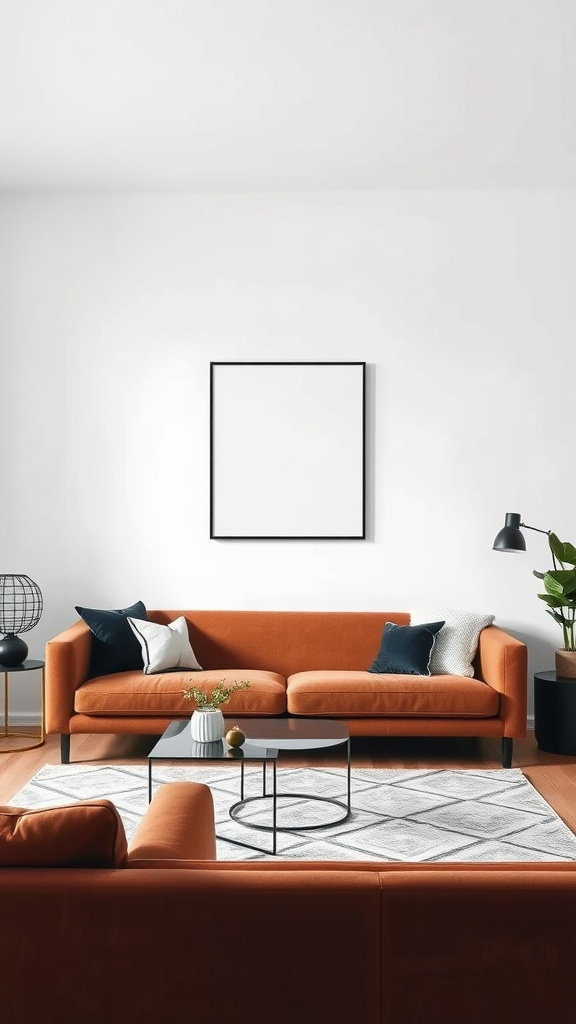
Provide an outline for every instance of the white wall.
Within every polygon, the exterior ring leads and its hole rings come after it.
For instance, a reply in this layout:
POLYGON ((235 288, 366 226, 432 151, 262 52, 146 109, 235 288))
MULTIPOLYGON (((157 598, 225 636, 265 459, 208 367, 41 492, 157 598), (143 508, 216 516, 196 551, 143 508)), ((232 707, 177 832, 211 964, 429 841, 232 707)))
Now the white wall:
MULTIPOLYGON (((575 542, 574 358, 576 219, 574 191, 201 196, 193 194, 5 197, 0 202, 0 365, 1 433, 0 570, 29 573, 43 588, 46 612, 28 638, 31 656, 42 656, 44 642, 75 619, 74 604, 117 608, 141 598, 150 608, 396 609, 430 600, 495 613, 497 622, 529 643, 531 671, 553 666, 552 651, 562 638, 537 599, 532 569, 549 567, 546 538, 527 533, 527 556, 503 556, 490 550, 507 510, 575 542), (238 542, 209 540, 209 361, 228 360, 365 360, 369 365, 369 539, 364 542, 238 542)), ((13 710, 31 713, 39 704, 32 680, 24 676, 12 689, 13 710)), ((265 480, 254 501, 267 501, 265 480)))

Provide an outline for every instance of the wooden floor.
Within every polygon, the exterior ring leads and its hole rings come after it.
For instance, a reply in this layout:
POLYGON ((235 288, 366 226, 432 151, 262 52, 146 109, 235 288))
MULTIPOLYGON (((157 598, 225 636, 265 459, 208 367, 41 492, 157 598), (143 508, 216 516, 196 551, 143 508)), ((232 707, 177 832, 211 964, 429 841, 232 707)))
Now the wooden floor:
MULTIPOLYGON (((491 739, 379 738, 353 737, 352 742, 352 767, 413 768, 472 768, 501 769, 500 741, 491 739)), ((576 834, 576 758, 549 754, 538 750, 531 731, 525 739, 514 741, 513 767, 519 768, 571 829, 576 834)), ((83 735, 71 737, 71 761, 87 763, 145 763, 146 755, 156 741, 156 737, 83 735)), ((45 745, 25 752, 0 753, 0 804, 9 801, 44 764, 60 764, 59 737, 49 735, 45 745)), ((298 766, 319 765, 342 765, 342 752, 335 751, 327 756, 321 751, 304 755, 281 752, 279 764, 298 766)), ((12 741, 2 739, 0 745, 4 751, 12 741)))

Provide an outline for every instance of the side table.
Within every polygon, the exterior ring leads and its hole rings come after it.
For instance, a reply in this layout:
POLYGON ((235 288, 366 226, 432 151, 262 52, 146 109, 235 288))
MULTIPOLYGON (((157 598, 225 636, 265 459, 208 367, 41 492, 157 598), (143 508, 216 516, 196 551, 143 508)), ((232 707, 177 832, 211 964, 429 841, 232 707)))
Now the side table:
POLYGON ((38 660, 25 660, 20 666, 7 666, 0 663, 0 673, 4 673, 4 706, 3 727, 0 727, 0 741, 14 737, 12 736, 31 738, 34 742, 18 747, 0 745, 0 754, 18 752, 35 748, 45 743, 45 662, 38 660), (29 671, 40 671, 41 701, 41 717, 39 733, 19 730, 9 730, 9 676, 14 673, 28 672, 29 671))
POLYGON ((576 755, 576 679, 561 677, 554 671, 535 672, 534 679, 534 726, 535 738, 539 749, 552 753, 566 755, 576 755))

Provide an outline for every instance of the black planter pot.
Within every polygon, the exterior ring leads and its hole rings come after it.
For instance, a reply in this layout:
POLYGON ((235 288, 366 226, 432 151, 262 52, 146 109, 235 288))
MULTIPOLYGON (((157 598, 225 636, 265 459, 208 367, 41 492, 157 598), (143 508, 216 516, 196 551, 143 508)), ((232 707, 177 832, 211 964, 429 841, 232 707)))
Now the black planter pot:
POLYGON ((539 749, 547 752, 564 755, 576 755, 576 679, 558 677, 555 671, 547 671, 534 674, 534 724, 535 738, 539 749))

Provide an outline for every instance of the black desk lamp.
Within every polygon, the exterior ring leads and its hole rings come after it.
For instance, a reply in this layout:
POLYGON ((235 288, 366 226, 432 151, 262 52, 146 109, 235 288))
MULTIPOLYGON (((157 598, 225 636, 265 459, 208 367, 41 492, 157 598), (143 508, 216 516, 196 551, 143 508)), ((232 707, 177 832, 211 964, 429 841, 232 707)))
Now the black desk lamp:
POLYGON ((504 526, 497 535, 494 541, 493 550, 510 553, 515 552, 522 552, 526 551, 526 541, 520 529, 528 529, 545 534, 549 536, 551 531, 530 526, 522 522, 520 514, 514 513, 506 513, 505 522, 504 526))
POLYGON ((576 679, 576 550, 572 544, 562 543, 552 531, 532 527, 522 522, 519 513, 507 513, 504 526, 496 536, 493 546, 494 550, 506 552, 522 552, 526 550, 526 544, 521 529, 528 529, 547 534, 554 568, 545 573, 534 571, 535 576, 544 581, 545 592, 537 595, 547 606, 546 611, 562 629, 565 647, 557 649, 555 653, 556 675, 560 678, 576 679))
POLYGON ((36 625, 41 616, 43 608, 42 594, 37 584, 26 575, 0 574, 0 633, 6 634, 0 641, 0 664, 10 667, 16 667, 24 662, 28 654, 28 646, 17 634, 30 630, 36 625))

